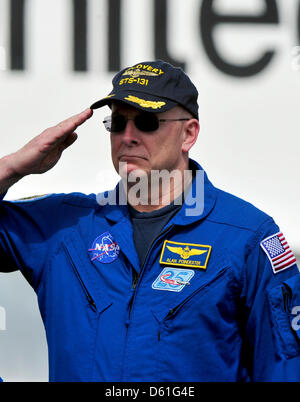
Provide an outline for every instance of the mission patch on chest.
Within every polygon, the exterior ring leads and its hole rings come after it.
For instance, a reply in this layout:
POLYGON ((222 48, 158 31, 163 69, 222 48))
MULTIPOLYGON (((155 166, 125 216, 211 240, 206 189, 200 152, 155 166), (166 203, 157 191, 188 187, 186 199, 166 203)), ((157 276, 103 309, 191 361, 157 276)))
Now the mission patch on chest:
POLYGON ((196 244, 176 242, 167 240, 165 240, 163 246, 160 258, 160 263, 166 265, 191 267, 195 268, 206 269, 209 258, 211 251, 211 246, 209 245, 196 244))

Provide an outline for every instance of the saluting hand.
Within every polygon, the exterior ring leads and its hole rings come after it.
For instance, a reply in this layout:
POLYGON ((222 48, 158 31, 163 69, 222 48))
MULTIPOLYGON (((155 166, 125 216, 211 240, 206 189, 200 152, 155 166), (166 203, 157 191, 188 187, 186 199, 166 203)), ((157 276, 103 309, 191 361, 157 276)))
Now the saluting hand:
POLYGON ((93 113, 91 109, 86 109, 86 110, 67 119, 52 127, 48 128, 34 138, 22 148, 12 155, 11 166, 17 174, 24 176, 25 175, 37 173, 43 173, 49 170, 57 163, 61 156, 62 152, 76 141, 77 135, 74 130, 92 116, 93 113))
POLYGON ((48 128, 29 142, 19 150, 1 159, 0 164, 0 188, 2 192, 7 189, 13 184, 21 178, 30 174, 38 174, 43 173, 51 169, 57 163, 61 156, 62 152, 76 141, 77 137, 75 130, 79 126, 92 116, 93 111, 88 108, 82 112, 71 117, 61 122, 53 127, 48 128))

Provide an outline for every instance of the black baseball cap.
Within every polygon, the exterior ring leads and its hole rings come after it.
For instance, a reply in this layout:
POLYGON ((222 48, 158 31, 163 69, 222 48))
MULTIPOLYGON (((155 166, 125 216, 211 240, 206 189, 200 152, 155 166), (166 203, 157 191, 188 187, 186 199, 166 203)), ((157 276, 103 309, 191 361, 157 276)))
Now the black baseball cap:
POLYGON ((144 111, 153 112, 164 112, 178 105, 183 107, 198 119, 198 102, 197 104, 198 93, 197 89, 182 69, 161 60, 149 61, 138 63, 133 66, 124 68, 114 76, 112 81, 113 87, 112 91, 105 97, 92 104, 90 109, 96 109, 106 105, 110 106, 112 101, 116 100, 121 101, 144 111))

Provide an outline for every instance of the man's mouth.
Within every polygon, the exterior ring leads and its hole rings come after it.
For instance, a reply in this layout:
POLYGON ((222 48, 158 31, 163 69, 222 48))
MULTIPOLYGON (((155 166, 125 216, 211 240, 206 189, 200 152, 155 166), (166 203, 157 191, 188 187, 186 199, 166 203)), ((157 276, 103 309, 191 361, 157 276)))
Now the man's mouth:
POLYGON ((141 159, 145 160, 146 158, 142 156, 138 155, 123 155, 119 157, 120 162, 121 161, 123 160, 134 159, 141 159))

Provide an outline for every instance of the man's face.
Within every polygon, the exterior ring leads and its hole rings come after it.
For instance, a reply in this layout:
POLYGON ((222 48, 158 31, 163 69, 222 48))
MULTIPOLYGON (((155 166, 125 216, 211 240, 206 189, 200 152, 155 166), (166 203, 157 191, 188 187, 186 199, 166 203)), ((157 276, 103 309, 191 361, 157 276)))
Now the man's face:
MULTIPOLYGON (((131 173, 138 176, 150 175, 152 170, 160 170, 165 169, 169 171, 177 169, 187 169, 185 165, 186 161, 184 157, 185 150, 184 143, 186 137, 184 128, 186 121, 182 121, 160 122, 157 130, 149 132, 140 131, 135 125, 133 120, 135 116, 143 112, 140 110, 120 102, 114 102, 112 105, 112 116, 120 114, 129 119, 123 132, 111 132, 111 150, 112 160, 115 168, 121 177, 125 178, 131 173), (119 172, 119 166, 121 162, 126 163, 126 167, 123 165, 119 172)), ((159 119, 168 119, 189 118, 188 112, 178 106, 166 112, 156 114, 159 119)))

